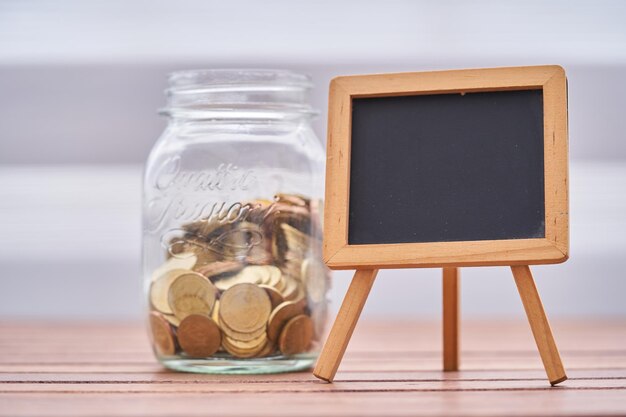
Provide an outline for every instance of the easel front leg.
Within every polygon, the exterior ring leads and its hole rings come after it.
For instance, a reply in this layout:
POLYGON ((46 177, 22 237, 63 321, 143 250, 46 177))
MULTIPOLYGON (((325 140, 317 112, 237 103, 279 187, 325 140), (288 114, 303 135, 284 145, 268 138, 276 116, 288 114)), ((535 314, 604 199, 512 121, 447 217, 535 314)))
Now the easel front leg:
POLYGON ((555 385, 567 379, 567 377, 544 310, 538 293, 529 266, 512 266, 511 268, 521 298, 545 369, 551 385, 555 385))
POLYGON ((353 278, 334 323, 330 333, 321 353, 313 373, 318 378, 330 382, 333 380, 348 344, 377 274, 379 270, 357 270, 353 278))
POLYGON ((459 306, 459 272, 458 268, 443 268, 443 371, 457 371, 459 368, 459 306))

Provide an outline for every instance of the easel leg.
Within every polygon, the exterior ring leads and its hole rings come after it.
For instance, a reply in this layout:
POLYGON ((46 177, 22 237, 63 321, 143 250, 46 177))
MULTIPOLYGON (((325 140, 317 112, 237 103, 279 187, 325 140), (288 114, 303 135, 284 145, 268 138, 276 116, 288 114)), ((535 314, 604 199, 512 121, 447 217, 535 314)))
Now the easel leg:
POLYGON ((511 268, 525 310, 546 372, 551 385, 555 385, 567 379, 563 365, 538 293, 529 266, 512 266, 511 268))
POLYGON ((348 344, 377 274, 378 270, 357 270, 353 278, 342 304, 327 340, 325 343, 313 373, 318 378, 330 382, 333 380, 348 344))
POLYGON ((458 268, 443 268, 443 371, 457 371, 459 367, 459 330, 458 326, 459 318, 459 272, 458 268))

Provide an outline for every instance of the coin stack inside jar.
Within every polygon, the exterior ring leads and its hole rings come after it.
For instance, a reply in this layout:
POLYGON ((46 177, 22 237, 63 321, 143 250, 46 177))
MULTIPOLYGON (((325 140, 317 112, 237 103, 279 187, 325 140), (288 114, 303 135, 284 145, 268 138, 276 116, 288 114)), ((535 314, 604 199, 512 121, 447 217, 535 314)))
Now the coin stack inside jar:
POLYGON ((326 295, 329 284, 329 272, 320 260, 320 247, 319 202, 295 195, 280 194, 273 201, 257 200, 243 205, 245 212, 234 219, 226 218, 201 219, 184 225, 181 234, 170 241, 168 247, 169 258, 153 271, 149 294, 151 310, 150 323, 154 348, 159 356, 183 355, 187 357, 206 358, 220 353, 238 358, 255 358, 276 355, 293 355, 310 351, 322 334, 327 312, 326 295))

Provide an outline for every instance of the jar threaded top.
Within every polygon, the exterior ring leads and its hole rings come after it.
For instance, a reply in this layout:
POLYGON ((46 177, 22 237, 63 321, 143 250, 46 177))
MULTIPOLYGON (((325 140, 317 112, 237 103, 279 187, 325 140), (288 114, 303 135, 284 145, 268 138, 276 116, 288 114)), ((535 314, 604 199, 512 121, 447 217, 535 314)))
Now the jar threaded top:
POLYGON ((309 76, 285 70, 245 69, 217 69, 213 70, 189 70, 173 72, 169 77, 169 86, 166 91, 167 107, 161 112, 173 118, 192 119, 270 119, 285 120, 313 116, 318 113, 309 104, 310 92, 313 86, 309 76))

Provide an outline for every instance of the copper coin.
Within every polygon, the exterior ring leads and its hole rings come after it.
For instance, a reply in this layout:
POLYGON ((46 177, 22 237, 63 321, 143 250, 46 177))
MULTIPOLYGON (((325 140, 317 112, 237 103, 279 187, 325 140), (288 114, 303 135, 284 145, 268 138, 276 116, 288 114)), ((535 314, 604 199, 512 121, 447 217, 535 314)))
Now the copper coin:
POLYGON ((192 314, 182 320, 178 328, 177 334, 179 343, 184 352, 193 357, 207 357, 212 355, 219 350, 222 340, 221 333, 218 326, 212 319, 207 316, 198 314, 192 314))
POLYGON ((312 320, 307 316, 302 314, 293 318, 286 323, 279 337, 279 347, 281 352, 286 355, 292 355, 306 351, 310 346, 314 330, 312 320))
POLYGON ((280 335, 281 331, 287 322, 294 317, 304 313, 304 309, 302 304, 291 301, 287 301, 282 303, 273 310, 269 318, 267 328, 268 338, 272 341, 276 341, 280 335))
POLYGON ((197 261, 197 257, 192 253, 180 253, 173 256, 168 259, 161 265, 152 272, 152 281, 155 281, 163 276, 167 272, 175 269, 179 269, 190 270, 196 265, 197 261))
POLYGON ((267 293, 270 298, 271 303, 272 305, 272 309, 274 309, 280 304, 284 301, 283 297, 279 291, 273 287, 271 287, 267 285, 259 285, 259 287, 264 289, 267 293))
POLYGON ((149 316, 149 323, 151 331, 153 346, 158 356, 169 356, 174 354, 176 349, 175 347, 174 336, 170 325, 162 316, 162 315, 156 312, 151 312, 149 316))

